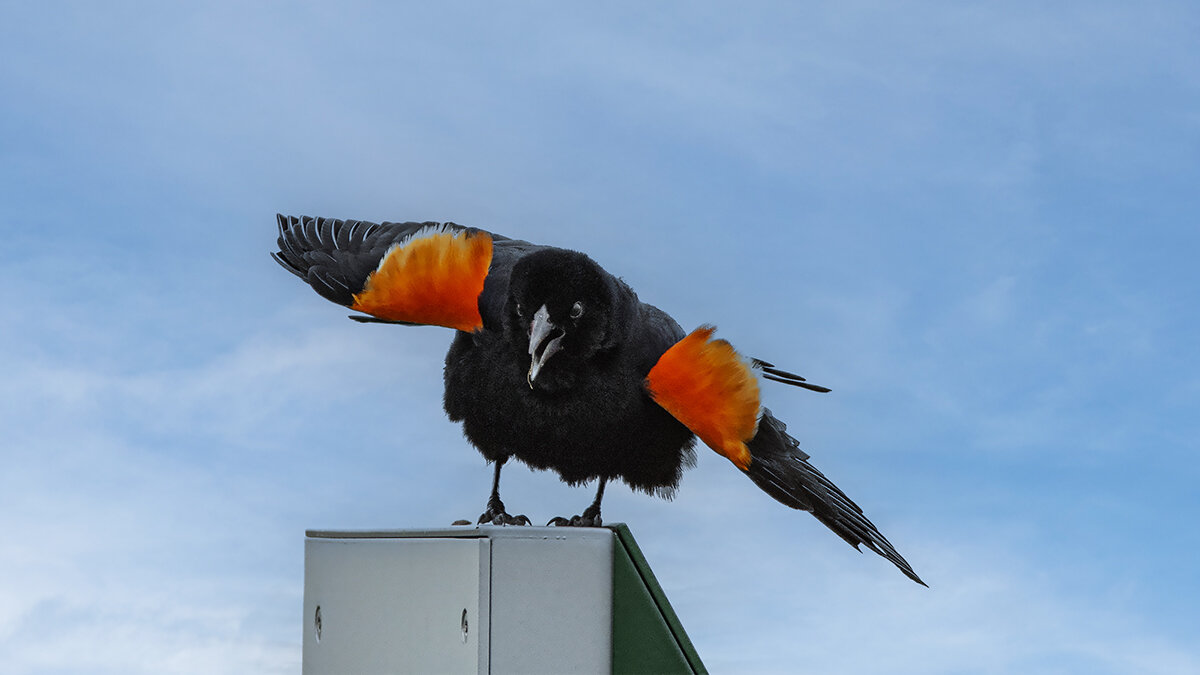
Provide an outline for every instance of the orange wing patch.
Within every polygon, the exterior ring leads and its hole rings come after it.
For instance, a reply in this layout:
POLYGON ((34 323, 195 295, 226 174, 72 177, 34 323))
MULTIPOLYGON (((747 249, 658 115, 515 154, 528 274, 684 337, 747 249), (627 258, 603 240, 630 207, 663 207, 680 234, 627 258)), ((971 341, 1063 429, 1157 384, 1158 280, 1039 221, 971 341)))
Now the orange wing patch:
POLYGON ((456 232, 435 231, 424 235, 419 233, 412 238, 391 248, 384 256, 375 272, 368 277, 362 292, 355 295, 353 309, 384 319, 430 325, 437 325, 470 332, 483 327, 478 302, 492 259, 492 239, 486 232, 456 232))
POLYGON ((744 471, 750 467, 751 456, 746 444, 755 436, 760 405, 758 382, 750 367, 726 340, 710 339, 716 328, 709 326, 702 326, 675 344, 663 354, 647 376, 646 385, 653 399, 719 454, 723 455, 744 471))

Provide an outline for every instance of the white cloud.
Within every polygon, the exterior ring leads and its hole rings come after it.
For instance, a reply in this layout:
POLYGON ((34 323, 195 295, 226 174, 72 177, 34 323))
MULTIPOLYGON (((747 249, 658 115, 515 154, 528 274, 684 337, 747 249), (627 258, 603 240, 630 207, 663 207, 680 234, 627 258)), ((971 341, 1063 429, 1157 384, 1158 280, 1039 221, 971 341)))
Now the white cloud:
MULTIPOLYGON (((349 463, 362 497, 374 452, 369 439, 387 438, 385 410, 411 398, 406 392, 374 403, 362 399, 396 390, 394 378, 431 377, 430 388, 439 391, 439 350, 423 355, 420 348, 448 339, 410 330, 410 351, 395 351, 384 333, 344 322, 358 330, 341 331, 340 318, 314 322, 327 328, 302 328, 304 318, 294 319, 268 333, 248 334, 229 351, 194 363, 132 373, 114 372, 107 363, 70 365, 43 358, 3 362, 7 374, 0 428, 6 429, 0 485, 8 510, 21 516, 8 524, 0 555, 0 644, 12 673, 73 671, 125 673, 295 672, 300 636, 292 629, 299 606, 301 536, 313 515, 344 510, 352 495, 339 486, 349 463), (349 433, 347 411, 357 408, 375 420, 363 434, 349 433), (317 436, 342 437, 347 447, 323 454, 309 443, 317 436)), ((109 328, 75 325, 74 330, 103 332, 109 328)), ((412 397, 428 387, 409 381, 412 397)), ((424 431, 400 432, 420 443, 424 431)), ((426 397, 435 412, 441 402, 436 395, 426 397)), ((417 500, 427 488, 410 489, 417 500)), ((458 435, 447 422, 446 436, 458 435)), ((401 443, 384 451, 404 451, 401 443)))
POLYGON ((757 522, 767 528, 746 528, 725 520, 708 521, 701 538, 709 544, 687 550, 673 548, 680 544, 643 538, 642 543, 707 665, 715 672, 780 673, 797 671, 856 673, 940 673, 1078 672, 1081 666, 1094 673, 1190 673, 1200 665, 1194 646, 1160 635, 1126 601, 1110 593, 1092 595, 1072 590, 1071 570, 1045 568, 1038 553, 1004 531, 993 531, 988 541, 935 542, 910 530, 887 532, 932 587, 926 590, 907 581, 882 561, 854 554, 841 542, 799 521, 809 516, 784 514, 757 522))

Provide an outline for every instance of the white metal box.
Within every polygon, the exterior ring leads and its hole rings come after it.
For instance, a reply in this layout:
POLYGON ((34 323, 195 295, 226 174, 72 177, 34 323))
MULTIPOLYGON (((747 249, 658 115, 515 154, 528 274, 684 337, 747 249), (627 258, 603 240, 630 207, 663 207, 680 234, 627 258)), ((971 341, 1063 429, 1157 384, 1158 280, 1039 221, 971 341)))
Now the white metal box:
POLYGON ((309 531, 306 543, 303 656, 303 672, 308 675, 332 673, 613 673, 650 675, 707 673, 628 527, 620 523, 604 528, 491 527, 382 531, 309 531))
POLYGON ((473 528, 360 532, 310 532, 306 542, 303 659, 304 675, 336 673, 611 673, 613 531, 604 528, 484 527, 473 528))

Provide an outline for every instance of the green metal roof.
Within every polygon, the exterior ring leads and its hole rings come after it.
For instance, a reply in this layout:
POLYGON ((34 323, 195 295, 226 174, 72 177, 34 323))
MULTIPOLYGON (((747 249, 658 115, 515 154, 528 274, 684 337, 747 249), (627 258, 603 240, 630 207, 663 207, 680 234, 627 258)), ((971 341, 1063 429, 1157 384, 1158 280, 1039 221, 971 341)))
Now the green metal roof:
POLYGON ((629 529, 624 523, 618 523, 608 526, 617 535, 618 545, 614 548, 612 662, 613 673, 624 675, 708 674, 706 669, 629 529))

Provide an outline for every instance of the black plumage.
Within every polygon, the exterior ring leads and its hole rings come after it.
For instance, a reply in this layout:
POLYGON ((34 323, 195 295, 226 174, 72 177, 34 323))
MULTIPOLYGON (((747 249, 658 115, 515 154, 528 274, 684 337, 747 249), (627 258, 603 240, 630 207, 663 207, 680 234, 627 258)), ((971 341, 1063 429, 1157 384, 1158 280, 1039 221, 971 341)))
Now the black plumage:
MULTIPOLYGON (((695 462, 695 434, 647 392, 647 376, 662 356, 686 335, 668 314, 640 300, 632 289, 582 253, 537 245, 450 223, 375 223, 279 216, 279 251, 271 255, 327 299, 352 308, 389 252, 428 232, 490 236, 491 257, 478 299, 479 324, 473 331, 457 330, 446 358, 444 407, 451 420, 462 422, 465 437, 496 467, 492 493, 482 519, 500 524, 529 522, 524 516, 510 517, 498 495, 500 467, 512 457, 534 468, 553 470, 570 485, 598 480, 595 502, 571 521, 556 519, 559 524, 600 525, 600 503, 607 480, 618 479, 639 490, 670 498, 678 487, 683 471, 695 462)), ((789 507, 808 511, 853 546, 864 545, 889 560, 914 581, 924 583, 854 502, 811 465, 783 423, 762 407, 753 438, 746 443, 752 461, 743 470, 762 490, 789 507)), ((749 363, 763 378, 816 391, 829 391, 770 363, 752 358, 749 363)), ((357 320, 407 323, 402 320, 357 316, 357 320)))
POLYGON ((462 421, 465 434, 489 460, 503 461, 512 456, 537 469, 554 469, 567 482, 575 484, 598 478, 621 478, 632 487, 670 497, 677 486, 683 469, 694 462, 693 437, 690 431, 648 397, 642 382, 660 354, 685 335, 680 327, 662 311, 640 302, 632 290, 582 254, 548 247, 527 254, 513 264, 507 296, 495 298, 496 305, 483 313, 497 315, 497 329, 457 333, 445 361, 445 408, 452 420, 462 421), (562 347, 547 362, 535 382, 529 383, 530 362, 528 325, 543 304, 553 324, 565 327, 562 347), (578 317, 570 316, 577 302, 580 308, 578 317))

